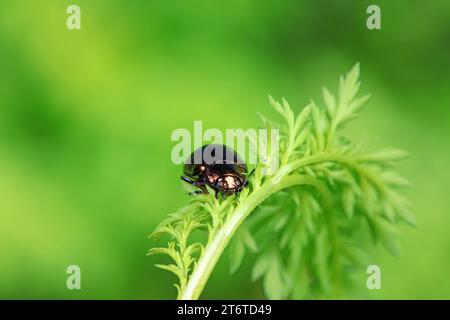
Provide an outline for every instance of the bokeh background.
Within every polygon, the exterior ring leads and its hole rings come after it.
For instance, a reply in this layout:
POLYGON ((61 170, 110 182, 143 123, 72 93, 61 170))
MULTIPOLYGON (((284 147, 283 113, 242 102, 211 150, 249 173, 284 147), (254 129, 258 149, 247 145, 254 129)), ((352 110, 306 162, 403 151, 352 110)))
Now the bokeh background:
MULTIPOLYGON (((382 268, 382 289, 371 293, 372 298, 407 299, 450 298, 450 150, 450 4, 449 0, 419 1, 282 0, 173 1, 75 0, 1 0, 0 5, 0 298, 39 298, 72 299, 82 298, 163 299, 175 297, 174 276, 153 266, 162 257, 146 257, 146 251, 154 244, 146 237, 162 219, 187 201, 179 179, 181 168, 170 161, 171 133, 176 128, 192 128, 193 120, 202 120, 205 128, 247 128, 258 126, 256 112, 269 112, 267 95, 284 96, 299 110, 312 98, 320 101, 320 86, 336 87, 337 77, 350 69, 358 60, 361 64, 363 92, 374 95, 364 113, 348 130, 353 138, 370 140, 375 147, 397 147, 410 151, 411 156, 399 170, 415 184, 407 192, 413 202, 418 222, 418 228, 403 228, 403 253, 395 258, 381 250, 372 260, 382 268), (77 3, 81 8, 82 30, 69 32, 66 27, 66 7, 77 3), (66 290, 66 267, 71 264, 80 265, 82 272, 82 290, 66 290), (382 30, 366 29, 368 4, 379 4, 382 11, 382 30)), ((262 298, 261 284, 249 281, 250 258, 236 275, 229 276, 227 254, 217 266, 202 298, 262 298)))

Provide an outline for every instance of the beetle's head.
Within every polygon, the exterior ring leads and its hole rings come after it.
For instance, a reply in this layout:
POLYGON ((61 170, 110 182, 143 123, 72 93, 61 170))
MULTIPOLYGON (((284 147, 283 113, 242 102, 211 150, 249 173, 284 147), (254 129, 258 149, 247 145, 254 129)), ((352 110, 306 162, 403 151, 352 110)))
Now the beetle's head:
POLYGON ((215 186, 221 193, 226 194, 231 194, 235 193, 239 191, 243 188, 243 182, 241 178, 239 176, 231 174, 230 174, 219 177, 215 182, 215 186))

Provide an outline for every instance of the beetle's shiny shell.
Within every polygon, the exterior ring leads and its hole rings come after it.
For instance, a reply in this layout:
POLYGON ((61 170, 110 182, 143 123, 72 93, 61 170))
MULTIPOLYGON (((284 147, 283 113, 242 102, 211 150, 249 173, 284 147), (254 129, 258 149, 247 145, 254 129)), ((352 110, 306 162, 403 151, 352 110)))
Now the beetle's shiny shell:
POLYGON ((239 174, 243 174, 247 172, 247 167, 245 163, 233 149, 223 145, 217 144, 209 144, 195 150, 187 159, 184 166, 184 174, 191 177, 195 177, 202 173, 207 167, 215 166, 223 173, 228 173, 235 172, 239 174), (222 165, 223 169, 215 165, 222 165))
POLYGON ((206 192, 205 184, 211 187, 218 192, 228 195, 239 192, 246 185, 247 181, 245 174, 247 173, 247 166, 234 150, 226 146, 217 144, 210 144, 197 149, 187 159, 184 166, 184 173, 188 178, 184 180, 192 184, 196 184, 201 189, 206 192))

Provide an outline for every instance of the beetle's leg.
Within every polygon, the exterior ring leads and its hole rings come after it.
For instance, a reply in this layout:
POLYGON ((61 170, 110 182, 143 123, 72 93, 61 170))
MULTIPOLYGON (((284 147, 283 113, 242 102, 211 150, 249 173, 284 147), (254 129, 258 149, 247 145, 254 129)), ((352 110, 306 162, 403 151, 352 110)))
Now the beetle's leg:
POLYGON ((220 197, 220 201, 221 200, 225 199, 228 195, 228 194, 221 191, 219 190, 221 189, 214 189, 215 193, 215 198, 219 200, 220 197))
POLYGON ((206 193, 202 190, 196 190, 194 191, 190 192, 187 194, 191 196, 196 195, 202 194, 206 193))
POLYGON ((188 193, 190 194, 188 195, 205 194, 207 193, 207 189, 205 188, 205 184, 203 180, 196 181, 190 178, 185 176, 181 176, 181 179, 186 182, 196 187, 198 187, 202 190, 196 190, 188 193))
POLYGON ((184 176, 181 176, 181 179, 186 182, 192 185, 196 185, 197 183, 197 182, 188 177, 184 176))
MULTIPOLYGON (((187 193, 192 196, 192 195, 207 194, 208 194, 208 191, 204 185, 205 184, 201 184, 196 186, 200 188, 200 190, 195 190, 191 192, 187 193)), ((201 183, 200 181, 199 183, 201 183)))
POLYGON ((205 183, 203 180, 197 180, 197 181, 185 176, 181 176, 181 179, 186 182, 194 186, 199 187, 203 189, 205 189, 201 187, 204 187, 205 183))

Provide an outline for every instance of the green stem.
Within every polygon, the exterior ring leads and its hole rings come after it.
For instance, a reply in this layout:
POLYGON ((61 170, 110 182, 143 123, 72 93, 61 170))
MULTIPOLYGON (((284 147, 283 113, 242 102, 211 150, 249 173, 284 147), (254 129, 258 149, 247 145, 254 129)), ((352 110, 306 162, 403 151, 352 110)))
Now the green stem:
POLYGON ((302 185, 306 184, 315 185, 315 181, 311 178, 297 175, 283 177, 276 185, 273 178, 264 183, 262 187, 252 193, 243 201, 237 206, 234 212, 218 231, 214 238, 206 247, 203 254, 198 261, 191 275, 187 284, 179 295, 179 299, 184 300, 193 300, 198 299, 203 290, 205 285, 224 250, 230 241, 235 232, 240 225, 249 215, 253 210, 273 194, 283 189, 296 185, 302 185))
POLYGON ((323 152, 316 155, 306 157, 292 162, 282 167, 275 176, 275 180, 280 179, 279 177, 285 176, 290 174, 295 171, 303 167, 320 163, 332 162, 337 163, 351 167, 357 170, 361 170, 356 162, 352 159, 343 155, 340 155, 327 152, 323 152))

